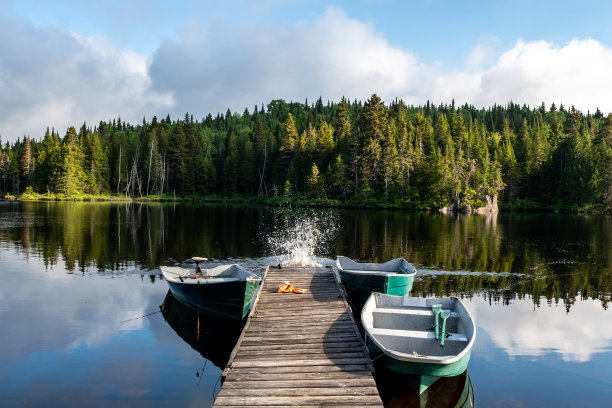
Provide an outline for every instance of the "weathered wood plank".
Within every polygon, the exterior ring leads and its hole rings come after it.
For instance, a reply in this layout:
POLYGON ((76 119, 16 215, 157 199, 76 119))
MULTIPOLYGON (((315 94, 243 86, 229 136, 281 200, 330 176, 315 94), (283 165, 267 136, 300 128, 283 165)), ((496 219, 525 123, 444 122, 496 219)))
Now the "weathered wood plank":
POLYGON ((223 385, 214 406, 286 406, 348 406, 355 408, 362 406, 382 406, 372 375, 372 368, 349 307, 331 270, 322 268, 285 268, 280 270, 268 269, 262 290, 258 296, 256 306, 249 317, 231 360, 224 372, 223 385), (308 291, 304 294, 276 293, 277 286, 286 281, 308 291))
POLYGON ((367 377, 345 378, 336 378, 330 381, 331 377, 327 379, 305 379, 301 378, 294 380, 282 379, 284 380, 263 380, 231 381, 226 380, 223 384, 223 388, 237 389, 248 388, 257 389, 270 388, 274 389, 285 388, 294 388, 305 387, 314 388, 318 387, 327 388, 350 387, 371 387, 371 380, 367 377))
POLYGON ((246 381, 256 381, 262 383, 273 381, 307 381, 320 380, 332 383, 342 380, 357 379, 365 379, 371 384, 372 376, 369 371, 348 371, 302 372, 298 373, 294 372, 284 373, 245 373, 241 370, 237 370, 235 374, 226 378, 223 384, 230 382, 242 383, 246 381))
MULTIPOLYGON (((378 404, 369 404, 361 403, 357 404, 348 402, 349 403, 339 403, 334 406, 339 407, 364 408, 379 407, 382 405, 378 404)), ((298 406, 301 408, 318 408, 322 405, 314 405, 306 404, 298 406)), ((239 408, 244 407, 244 405, 220 405, 226 408, 239 408)), ((266 405, 266 407, 271 408, 284 408, 286 405, 266 405)))
POLYGON ((296 360, 295 357, 272 355, 245 356, 241 352, 234 360, 234 362, 262 362, 262 364, 266 362, 274 363, 278 366, 283 365, 293 365, 294 362, 299 361, 306 360, 310 362, 323 361, 328 361, 334 363, 341 363, 346 360, 357 360, 361 361, 364 357, 363 352, 357 353, 341 353, 327 354, 323 353, 315 354, 300 354, 300 360, 296 360))
POLYGON ((314 373, 337 372, 349 372, 360 371, 358 372, 369 370, 369 365, 365 362, 352 365, 341 365, 343 366, 336 365, 314 366, 291 366, 269 367, 231 367, 228 371, 233 375, 267 374, 290 373, 314 373))
POLYGON ((353 396, 349 395, 335 396, 278 396, 274 397, 268 396, 264 397, 240 396, 223 397, 220 393, 215 402, 215 406, 231 405, 240 406, 273 406, 277 405, 284 406, 300 406, 308 404, 312 405, 329 406, 339 406, 340 404, 361 403, 380 404, 380 397, 377 395, 365 395, 353 396))
POLYGON ((350 320, 342 318, 344 319, 328 319, 327 321, 317 320, 288 320, 283 320, 267 321, 263 319, 252 319, 250 326, 251 329, 259 329, 269 331, 279 328, 311 328, 315 327, 322 328, 330 328, 327 326, 339 327, 343 327, 345 326, 353 328, 354 326, 350 320))
MULTIPOLYGON (((315 306, 312 302, 287 301, 285 302, 280 302, 270 303, 266 305, 262 304, 262 309, 269 310, 277 310, 286 312, 290 311, 288 309, 296 310, 303 309, 308 309, 308 311, 312 313, 315 306)), ((318 307, 324 307, 326 312, 335 307, 344 309, 344 302, 341 300, 334 300, 332 301, 322 302, 322 306, 320 305, 318 307)))
MULTIPOLYGON (((379 396, 377 390, 369 386, 337 387, 305 387, 304 384, 291 389, 290 393, 292 397, 310 397, 329 396, 336 397, 340 396, 373 395, 379 396)), ((254 386, 255 387, 233 388, 227 388, 222 397, 240 396, 245 397, 256 397, 260 398, 271 397, 277 397, 280 395, 286 395, 285 392, 281 392, 277 389, 267 388, 261 388, 254 386)))
MULTIPOLYGON (((284 330, 276 329, 278 330, 265 330, 263 329, 259 330, 255 329, 251 330, 245 338, 255 337, 264 335, 268 338, 283 338, 289 336, 294 336, 294 338, 298 339, 304 336, 324 336, 329 333, 329 329, 322 328, 304 329, 296 327, 284 330)), ((333 334, 338 335, 344 334, 349 335, 355 335, 353 327, 334 327, 333 334)))
POLYGON ((333 359, 327 358, 295 359, 291 360, 287 359, 262 360, 254 359, 240 359, 242 360, 235 359, 232 364, 232 368, 249 367, 279 367, 286 366, 293 367, 300 366, 298 367, 314 366, 333 365, 335 366, 361 364, 364 360, 363 355, 358 358, 341 358, 333 359))
POLYGON ((301 323, 325 323, 329 320, 330 324, 336 321, 343 322, 350 322, 350 318, 346 315, 342 314, 342 311, 337 309, 311 310, 311 314, 306 314, 298 316, 290 312, 274 311, 274 313, 268 313, 266 309, 262 308, 253 314, 253 319, 255 323, 260 322, 271 324, 283 322, 300 324, 301 323))
MULTIPOLYGON (((294 336, 301 338, 296 338, 294 343, 297 349, 301 344, 326 343, 335 343, 345 341, 351 341, 355 336, 347 335, 342 336, 340 335, 313 335, 311 336, 294 336)), ((291 336, 287 336, 278 338, 271 338, 264 336, 258 337, 245 337, 241 343, 249 345, 264 344, 281 344, 291 340, 291 336)))
MULTIPOLYGON (((312 314, 313 310, 306 307, 302 308, 291 308, 291 310, 275 309, 264 309, 257 311, 256 317, 269 317, 282 316, 282 313, 286 312, 290 312, 290 317, 294 318, 309 319, 313 319, 312 314)), ((330 316, 333 315, 333 310, 327 310, 325 313, 317 312, 321 315, 326 315, 330 316)))
POLYGON ((291 350, 292 349, 276 350, 271 349, 261 350, 242 350, 241 348, 240 356, 269 356, 273 358, 294 358, 297 356, 306 356, 310 357, 315 355, 322 354, 328 356, 332 356, 344 354, 358 354, 363 357, 363 351, 358 347, 351 348, 339 348, 329 349, 315 348, 317 349, 309 348, 302 348, 291 350))
POLYGON ((259 351, 268 352, 281 351, 290 350, 288 351, 297 350, 316 350, 331 351, 339 349, 342 350, 346 349, 359 348, 361 347, 359 341, 352 341, 320 344, 316 343, 308 344, 300 344, 298 349, 295 344, 288 344, 284 343, 278 344, 266 344, 248 345, 242 344, 240 348, 241 352, 246 351, 259 351))
MULTIPOLYGON (((347 403, 339 403, 334 406, 339 407, 362 408, 381 407, 381 404, 376 404, 370 403, 372 404, 361 403, 357 404, 349 402, 347 403)), ((322 406, 319 404, 314 405, 308 404, 299 405, 300 408, 318 408, 322 406)), ((241 408, 245 406, 231 405, 227 405, 219 405, 228 408, 241 408)), ((267 405, 267 407, 272 408, 278 407, 279 408, 284 408, 286 405, 267 405)))

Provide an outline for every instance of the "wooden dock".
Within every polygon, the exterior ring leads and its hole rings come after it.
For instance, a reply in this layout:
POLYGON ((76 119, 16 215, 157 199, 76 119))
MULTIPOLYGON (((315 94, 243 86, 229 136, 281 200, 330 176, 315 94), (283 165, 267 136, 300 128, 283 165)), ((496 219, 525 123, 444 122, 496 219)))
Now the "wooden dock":
POLYGON ((364 407, 383 406, 373 378, 373 369, 351 312, 332 270, 325 268, 297 268, 285 267, 281 269, 269 268, 253 310, 223 374, 224 382, 214 404, 215 407, 241 406, 339 406, 364 407), (278 285, 287 281, 299 288, 308 289, 306 294, 276 293, 278 285))

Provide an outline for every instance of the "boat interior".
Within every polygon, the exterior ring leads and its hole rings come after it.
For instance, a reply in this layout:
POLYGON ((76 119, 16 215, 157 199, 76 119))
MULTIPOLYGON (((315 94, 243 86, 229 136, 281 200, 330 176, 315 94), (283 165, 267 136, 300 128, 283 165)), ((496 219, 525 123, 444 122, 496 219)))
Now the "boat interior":
POLYGON ((473 328, 470 324, 466 324, 466 319, 471 319, 462 304, 453 298, 442 298, 432 299, 392 296, 376 296, 376 305, 367 303, 364 310, 370 310, 362 315, 363 323, 380 344, 388 350, 415 356, 445 357, 457 355, 467 347, 472 336, 473 328), (436 314, 438 314, 438 338, 436 338, 436 314), (445 335, 442 342, 442 333, 443 328, 445 335))
POLYGON ((352 272, 358 272, 362 271, 367 273, 380 272, 410 274, 417 273, 413 266, 408 263, 404 258, 397 258, 380 264, 376 263, 358 263, 347 257, 343 256, 337 256, 337 264, 344 270, 349 270, 352 272))
POLYGON ((165 278, 175 281, 208 283, 221 282, 225 282, 233 280, 243 280, 247 279, 252 280, 261 280, 261 278, 235 264, 230 265, 221 265, 210 269, 202 268, 200 273, 194 278, 190 277, 190 274, 195 270, 189 269, 185 269, 181 267, 164 267, 163 270, 168 273, 165 278))

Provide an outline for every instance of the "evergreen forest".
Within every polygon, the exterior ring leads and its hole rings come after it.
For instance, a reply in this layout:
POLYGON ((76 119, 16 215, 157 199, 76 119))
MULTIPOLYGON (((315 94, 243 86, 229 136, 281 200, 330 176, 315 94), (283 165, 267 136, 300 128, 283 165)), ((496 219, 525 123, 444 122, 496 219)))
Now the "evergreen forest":
POLYGON ((51 198, 77 198, 86 195, 141 197, 176 197, 244 196, 272 200, 304 199, 337 205, 436 209, 455 202, 478 207, 484 205, 486 197, 496 197, 510 208, 596 208, 609 211, 612 206, 612 114, 605 116, 599 111, 584 113, 574 108, 517 105, 513 103, 478 109, 473 106, 452 104, 410 106, 398 99, 387 106, 375 93, 366 102, 343 100, 325 105, 320 98, 313 104, 275 100, 242 113, 209 114, 200 120, 188 113, 180 120, 151 118, 136 126, 120 119, 68 128, 63 136, 53 128, 39 139, 26 136, 12 144, 0 144, 0 193, 51 198))

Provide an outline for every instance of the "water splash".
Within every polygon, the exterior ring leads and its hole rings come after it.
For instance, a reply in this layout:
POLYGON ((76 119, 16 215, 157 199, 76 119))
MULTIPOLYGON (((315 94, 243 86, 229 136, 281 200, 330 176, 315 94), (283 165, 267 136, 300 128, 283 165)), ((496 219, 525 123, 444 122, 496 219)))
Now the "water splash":
POLYGON ((336 212, 306 209, 298 209, 284 208, 276 210, 274 216, 275 220, 273 230, 267 233, 267 246, 269 251, 275 259, 276 263, 287 266, 315 266, 320 267, 332 261, 321 256, 328 255, 331 242, 337 229, 338 223, 338 216, 336 212))

